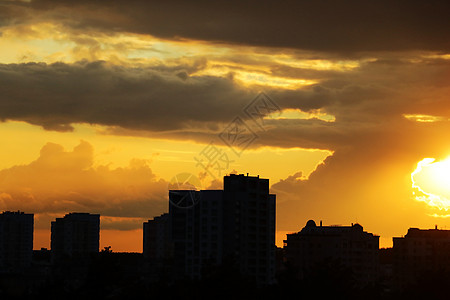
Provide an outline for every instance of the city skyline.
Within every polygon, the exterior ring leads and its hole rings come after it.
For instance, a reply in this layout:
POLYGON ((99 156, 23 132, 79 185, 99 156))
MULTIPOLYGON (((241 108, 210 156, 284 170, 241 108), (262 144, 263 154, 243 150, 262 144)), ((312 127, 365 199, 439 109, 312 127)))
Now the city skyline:
POLYGON ((97 295, 101 297, 155 294, 198 297, 226 289, 226 294, 242 292, 242 287, 252 295, 261 294, 268 298, 291 294, 294 289, 301 295, 323 297, 340 295, 350 299, 360 299, 362 294, 377 299, 422 299, 426 295, 446 299, 445 290, 435 288, 435 282, 447 283, 450 278, 450 230, 409 228, 405 236, 393 238, 393 248, 379 248, 379 236, 364 230, 362 225, 355 223, 348 226, 326 225, 309 220, 300 232, 288 234, 281 249, 274 246, 276 195, 269 194, 268 179, 234 174, 224 177, 224 190, 171 190, 169 212, 145 222, 143 236, 144 248, 142 253, 116 253, 109 247, 99 250, 100 215, 85 213, 70 213, 52 222, 52 249, 32 250, 34 215, 21 212, 4 212, 0 214, 0 295, 18 298, 41 295, 60 297, 64 295, 97 295))
POLYGON ((113 250, 129 252, 142 250, 142 222, 168 211, 169 187, 188 173, 196 181, 190 183, 198 189, 222 189, 221 178, 227 174, 249 174, 270 179, 270 193, 276 194, 277 245, 281 246, 285 235, 297 231, 308 219, 321 220, 328 224, 363 223, 365 229, 380 236, 380 246, 392 247, 392 237, 403 235, 405 228, 450 228, 450 100, 450 82, 449 4, 444 1, 302 1, 289 1, 283 4, 272 1, 230 1, 206 2, 113 0, 108 2, 94 1, 17 0, 0 2, 0 211, 23 211, 35 214, 35 249, 50 248, 51 221, 70 212, 89 212, 101 215, 100 247, 111 246, 113 250))
MULTIPOLYGON (((302 233, 302 230, 308 229, 312 227, 314 228, 330 230, 332 234, 335 229, 338 233, 341 228, 348 229, 356 228, 362 230, 362 226, 358 223, 351 223, 351 225, 335 224, 323 224, 323 220, 320 220, 320 225, 316 225, 314 220, 310 218, 303 229, 299 225, 300 231, 289 233, 283 238, 283 243, 282 247, 285 246, 287 236, 295 236, 302 233)), ((34 235, 34 214, 29 212, 17 211, 4 211, 0 213, 4 217, 5 222, 20 222, 25 221, 26 224, 32 224, 26 229, 27 235, 34 235), (20 218, 15 219, 15 215, 20 218)), ((70 212, 59 218, 57 218, 51 222, 52 224, 62 223, 66 220, 69 222, 85 221, 90 218, 94 218, 95 222, 94 229, 100 233, 100 215, 86 212, 70 212)), ((410 227, 405 235, 397 236, 393 237, 394 240, 401 240, 408 236, 411 232, 415 233, 420 232, 450 232, 450 229, 440 228, 436 224, 433 228, 425 229, 420 229, 416 227, 410 227)), ((143 223, 144 227, 149 225, 149 222, 157 221, 167 222, 168 220, 169 213, 163 213, 162 215, 154 216, 143 223)), ((103 247, 98 244, 94 248, 90 247, 92 249, 114 251, 110 246, 103 247)), ((11 226, 12 232, 23 230, 24 228, 11 226)), ((203 190, 203 192, 222 192, 222 190, 203 190)), ((27 239, 26 244, 33 244, 33 239, 27 239)), ((50 250, 46 248, 32 249, 33 251, 44 250, 50 250)), ((375 237, 378 239, 380 236, 370 232, 370 235, 375 237)), ((161 238, 157 235, 153 234, 151 236, 156 239, 161 238)), ((443 233, 446 234, 437 237, 447 237, 448 233, 443 233)), ((65 232, 57 235, 60 236, 64 236, 65 232)), ((100 234, 98 234, 98 240, 100 240, 100 234)), ((386 249, 383 247, 379 247, 379 249, 386 249)), ((162 255, 163 251, 157 255, 162 255)), ((189 191, 180 191, 184 193, 189 191)), ((424 233, 422 237, 427 236, 424 233)), ((142 246, 145 250, 145 245, 142 246)), ((145 232, 143 234, 145 237, 145 232)), ((277 244, 276 246, 280 248, 277 244)))
MULTIPOLYGON (((101 236, 101 232, 105 232, 105 228, 102 231, 101 220, 105 217, 98 213, 90 211, 69 211, 61 215, 55 215, 54 219, 50 223, 52 224, 59 219, 74 214, 94 214, 98 215, 100 221, 99 226, 99 248, 102 249, 108 247, 111 251, 124 252, 134 252, 141 253, 144 246, 142 242, 143 230, 136 230, 135 234, 127 237, 126 242, 136 245, 130 250, 121 246, 115 248, 111 245, 116 245, 117 240, 114 240, 114 236, 107 235, 107 238, 102 241, 101 236)), ((189 193, 193 192, 208 191, 223 191, 216 184, 211 186, 214 189, 194 189, 200 187, 196 184, 192 184, 188 182, 175 182, 177 183, 170 182, 168 188, 179 188, 182 192, 186 192, 186 188, 193 188, 189 193)), ((39 230, 36 243, 36 228, 33 229, 34 245, 33 250, 47 249, 51 249, 51 232, 48 232, 48 241, 46 236, 41 236, 39 230)), ((283 247, 287 235, 293 234, 300 232, 302 219, 298 221, 298 230, 288 231, 282 231, 276 230, 276 238, 275 245, 278 247, 283 247)), ((384 243, 380 243, 380 248, 391 248, 393 245, 393 240, 404 235, 400 235, 389 237, 384 237, 375 232, 373 233, 380 237, 380 241, 384 238, 384 243), (388 238, 390 241, 386 241, 388 238)), ((144 220, 139 224, 145 223, 152 218, 156 218, 168 214, 170 205, 173 201, 168 197, 166 210, 162 210, 161 215, 155 215, 137 219, 144 220)), ((193 182, 197 183, 198 179, 192 174, 186 173, 182 173, 177 175, 180 178, 195 180, 193 182)), ((427 226, 431 228, 446 230, 447 226, 442 226, 437 224, 427 226)), ((345 222, 339 222, 335 223, 330 223, 326 226, 335 227, 343 226, 345 222)), ((14 211, 5 211, 5 213, 14 213, 16 212, 35 215, 32 211, 25 212, 20 210, 14 211)), ((192 206, 196 205, 195 201, 190 203, 185 209, 188 209, 192 206)), ((192 201, 193 194, 189 194, 186 200, 192 201)), ((109 216, 106 216, 106 227, 107 229, 109 216)), ((325 220, 319 217, 321 226, 325 220)), ((225 176, 237 175, 235 172, 225 176)), ((351 222, 352 226, 360 222, 351 222)), ((419 228, 416 226, 410 226, 407 228, 419 228)), ((311 218, 306 217, 305 220, 311 220, 311 218)), ((258 175, 253 178, 260 178, 258 175)), ((245 176, 243 173, 238 175, 245 176)), ((168 194, 172 193, 169 189, 168 194)), ((120 234, 117 238, 121 238, 120 234)), ((247 177, 250 175, 247 172, 247 177)), ((134 222, 140 222, 136 220, 134 222)))

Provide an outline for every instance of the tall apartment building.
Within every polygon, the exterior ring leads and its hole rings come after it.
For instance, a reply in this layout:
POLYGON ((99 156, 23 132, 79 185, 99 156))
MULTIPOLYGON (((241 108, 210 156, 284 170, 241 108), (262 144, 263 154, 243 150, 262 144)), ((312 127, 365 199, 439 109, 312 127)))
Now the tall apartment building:
POLYGON ((144 222, 143 227, 143 254, 144 258, 152 260, 162 260, 166 258, 171 256, 172 249, 170 239, 171 234, 170 229, 169 214, 166 213, 162 215, 155 217, 147 222, 144 222))
POLYGON ((426 229, 410 228, 404 237, 393 237, 393 255, 394 283, 396 288, 402 289, 411 284, 415 284, 417 279, 424 274, 442 271, 450 272, 450 230, 436 229, 426 229))
POLYGON ((172 235, 174 262, 175 267, 179 268, 178 273, 199 279, 204 271, 210 266, 216 266, 225 263, 233 262, 237 267, 242 275, 259 284, 269 284, 274 281, 275 269, 275 195, 269 195, 269 180, 250 176, 232 174, 224 177, 224 190, 218 190, 185 191, 175 190, 169 191, 169 214, 172 235))
POLYGON ((99 241, 100 219, 100 214, 78 213, 69 213, 62 218, 58 218, 51 223, 51 247, 52 253, 55 257, 74 256, 78 256, 91 253, 95 253, 99 251, 99 241))
POLYGON ((22 212, 11 212, 7 211, 0 214, 0 272, 19 272, 31 265, 33 246, 33 238, 34 218, 34 214, 26 214, 22 212))
POLYGON ((238 263, 241 273, 251 278, 259 283, 273 283, 275 274, 275 229, 276 195, 269 193, 269 180, 256 177, 232 174, 224 177, 224 230, 225 234, 224 239, 224 255, 227 257, 233 257, 238 263))
POLYGON ((363 231, 363 227, 358 224, 352 224, 352 226, 322 226, 322 221, 318 227, 313 220, 309 220, 304 228, 299 233, 288 234, 284 245, 286 260, 295 267, 298 268, 300 278, 307 277, 319 264, 328 260, 332 260, 351 270, 358 284, 363 285, 374 283, 377 280, 379 263, 378 255, 379 245, 379 236, 363 231))
POLYGON ((143 227, 143 256, 148 279, 156 281, 161 280, 164 276, 164 280, 173 272, 171 263, 173 255, 173 249, 171 239, 171 229, 169 215, 170 214, 166 213, 159 216, 155 217, 147 222, 144 222, 143 227))
POLYGON ((209 266, 222 264, 223 255, 223 224, 222 220, 223 216, 223 191, 219 190, 185 191, 176 190, 169 192, 169 212, 171 223, 171 238, 173 245, 173 257, 174 269, 177 274, 183 274, 193 279, 200 279, 205 268, 209 266), (189 203, 194 203, 194 205, 189 205, 189 203))

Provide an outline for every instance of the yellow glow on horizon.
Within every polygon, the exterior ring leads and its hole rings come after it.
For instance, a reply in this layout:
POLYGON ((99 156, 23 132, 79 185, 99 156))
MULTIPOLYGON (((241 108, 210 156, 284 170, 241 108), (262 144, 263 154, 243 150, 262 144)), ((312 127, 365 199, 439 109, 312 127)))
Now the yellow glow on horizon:
MULTIPOLYGON (((128 136, 105 134, 104 127, 98 125, 78 124, 73 125, 75 129, 73 132, 64 132, 48 131, 36 126, 21 122, 8 121, 0 124, 0 135, 7 141, 0 150, 0 155, 3 159, 0 163, 0 169, 10 168, 16 165, 28 164, 38 157, 40 149, 48 142, 52 142, 62 145, 67 151, 79 144, 80 140, 85 140, 95 148, 94 166, 108 165, 114 168, 128 166, 129 162, 134 158, 146 159, 150 161, 151 168, 159 177, 168 180, 178 173, 189 172, 196 174, 204 170, 196 165, 194 158, 205 148, 207 144, 173 139, 159 139, 150 137, 128 136)), ((216 144, 221 151, 227 152, 232 162, 227 170, 223 170, 223 174, 234 170, 244 173, 259 174, 271 179, 272 184, 301 170, 307 177, 327 156, 332 155, 332 151, 320 149, 286 148, 272 147, 267 146, 254 149, 248 149, 242 153, 241 157, 237 157, 227 146, 220 144, 218 140, 216 144), (271 161, 271 164, 261 164, 261 161, 271 161), (282 168, 273 168, 281 165, 285 166, 282 168)))
POLYGON ((100 251, 106 247, 111 246, 111 250, 114 252, 142 252, 143 248, 143 229, 127 230, 120 230, 104 229, 100 229, 100 251))
MULTIPOLYGON (((424 202, 429 206, 445 212, 449 210, 450 206, 450 157, 438 162, 433 158, 426 158, 422 160, 417 164, 417 168, 411 173, 412 186, 414 199, 424 202)), ((434 214, 433 216, 441 216, 443 215, 434 214)))

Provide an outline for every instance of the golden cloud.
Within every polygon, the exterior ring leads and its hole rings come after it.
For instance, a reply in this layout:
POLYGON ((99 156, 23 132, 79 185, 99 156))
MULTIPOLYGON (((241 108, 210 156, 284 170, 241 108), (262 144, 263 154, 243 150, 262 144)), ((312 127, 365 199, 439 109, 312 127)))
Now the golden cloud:
MULTIPOLYGON (((29 164, 11 167, 0 171, 0 210, 22 210, 32 213, 53 215, 76 211, 99 213, 104 216, 116 217, 149 218, 166 210, 168 206, 167 197, 167 182, 157 177, 152 171, 147 160, 133 159, 127 167, 113 169, 106 165, 94 166, 94 149, 88 142, 83 141, 71 151, 66 151, 59 144, 48 143, 42 149, 38 158, 29 164)), ((112 227, 111 222, 109 218, 109 227, 112 227)))

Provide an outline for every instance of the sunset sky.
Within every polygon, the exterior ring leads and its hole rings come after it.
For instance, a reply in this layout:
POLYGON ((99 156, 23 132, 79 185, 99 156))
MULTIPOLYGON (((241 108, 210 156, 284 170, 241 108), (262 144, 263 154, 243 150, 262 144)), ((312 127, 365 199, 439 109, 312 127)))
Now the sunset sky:
POLYGON ((199 178, 203 189, 222 189, 222 176, 231 173, 242 173, 270 179, 271 192, 277 194, 277 245, 281 246, 286 233, 299 231, 309 219, 322 220, 325 225, 359 223, 368 231, 380 236, 380 247, 392 247, 392 237, 405 235, 409 227, 450 229, 450 146, 450 7, 446 1, 341 1, 327 0, 305 1, 156 1, 116 0, 106 1, 33 0, 29 1, 0 1, 0 211, 22 211, 35 214, 34 248, 50 247, 50 221, 69 212, 101 213, 101 247, 111 245, 113 251, 142 251, 142 222, 168 211, 168 186, 178 174, 189 173, 199 178), (272 105, 259 110, 260 116, 249 113, 259 103, 272 105), (216 154, 213 164, 205 167, 204 160, 216 154), (229 135, 233 127, 243 131, 242 135, 229 135))

